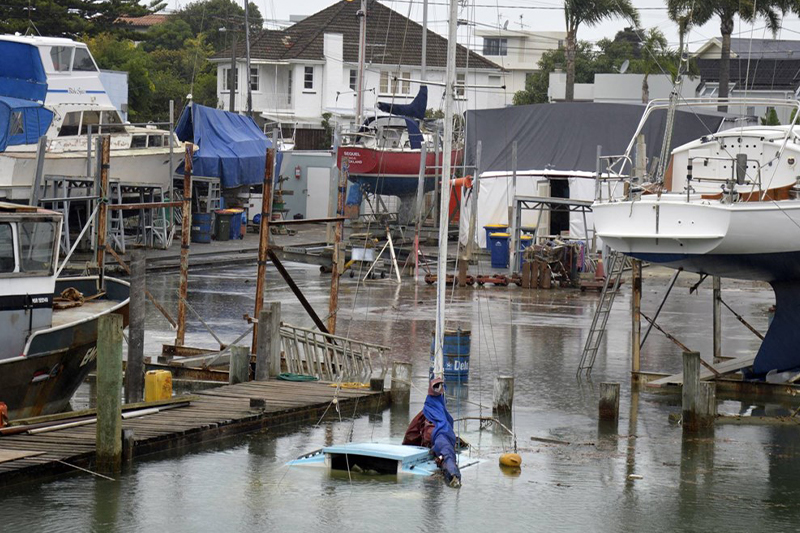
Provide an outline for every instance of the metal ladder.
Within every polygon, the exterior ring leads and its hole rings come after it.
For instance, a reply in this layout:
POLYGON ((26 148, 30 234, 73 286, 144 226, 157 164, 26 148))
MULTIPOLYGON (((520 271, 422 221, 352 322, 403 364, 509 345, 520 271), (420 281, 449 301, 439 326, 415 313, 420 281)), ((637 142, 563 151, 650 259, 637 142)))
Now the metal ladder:
POLYGON ((577 372, 578 377, 584 370, 588 377, 591 373, 603 336, 605 332, 610 312, 615 298, 619 291, 622 276, 626 263, 626 256, 612 249, 608 257, 608 267, 600 300, 593 317, 589 334, 586 340, 577 372))

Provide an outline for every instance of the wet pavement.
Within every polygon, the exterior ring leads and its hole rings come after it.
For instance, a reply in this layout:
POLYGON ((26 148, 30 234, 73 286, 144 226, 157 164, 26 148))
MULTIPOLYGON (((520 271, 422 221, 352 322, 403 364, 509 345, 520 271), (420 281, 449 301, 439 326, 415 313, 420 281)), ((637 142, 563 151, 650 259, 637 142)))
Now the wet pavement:
MULTIPOLYGON (((285 466, 286 461, 327 444, 355 441, 397 442, 424 399, 434 318, 435 286, 379 280, 362 284, 343 277, 337 334, 391 346, 390 359, 413 363, 414 384, 410 404, 354 419, 342 411, 317 424, 280 428, 177 452, 140 459, 114 483, 79 473, 0 494, 3 531, 340 531, 351 529, 386 531, 696 531, 700 530, 781 531, 798 529, 800 485, 800 427, 720 426, 707 433, 687 437, 667 416, 680 411, 680 398, 674 394, 632 391, 629 381, 630 289, 626 285, 616 301, 591 380, 576 380, 576 368, 599 295, 571 290, 527 291, 513 286, 448 290, 448 320, 473 330, 469 385, 451 388, 448 405, 455 419, 491 414, 493 377, 502 374, 515 376, 515 408, 507 422, 514 430, 523 465, 519 472, 500 470, 497 458, 515 445, 501 430, 479 430, 476 421, 460 424, 461 436, 473 444, 473 454, 484 462, 464 470, 461 490, 448 489, 441 479, 332 475, 319 470, 285 466), (621 382, 621 419, 616 427, 597 423, 598 383, 621 382), (565 444, 534 442, 531 437, 557 439, 565 444)), ((255 264, 191 271, 189 301, 225 341, 231 341, 247 328, 241 316, 253 310, 255 264)), ((658 322, 668 331, 709 360, 711 351, 711 280, 690 296, 688 288, 698 277, 687 275, 679 281, 658 322)), ((758 329, 765 332, 773 293, 765 286, 725 281, 722 297, 758 329)), ((681 367, 680 349, 654 330, 644 347, 642 369, 676 373, 681 367)), ((326 315, 330 278, 314 267, 290 264, 288 268, 320 315, 326 315)), ((790 398, 719 398, 721 413, 788 412, 796 403, 790 398)), ((312 323, 270 267, 265 300, 283 302, 283 321, 307 327, 312 323)), ((724 356, 754 353, 760 341, 727 313, 724 318, 724 356)), ((175 338, 166 321, 148 305, 146 350, 154 354, 175 338)), ((643 308, 652 315, 671 272, 645 269, 643 308)), ((149 289, 170 308, 177 306, 177 274, 150 274, 149 289)), ((215 343, 198 322, 189 322, 186 344, 214 348, 215 343)))

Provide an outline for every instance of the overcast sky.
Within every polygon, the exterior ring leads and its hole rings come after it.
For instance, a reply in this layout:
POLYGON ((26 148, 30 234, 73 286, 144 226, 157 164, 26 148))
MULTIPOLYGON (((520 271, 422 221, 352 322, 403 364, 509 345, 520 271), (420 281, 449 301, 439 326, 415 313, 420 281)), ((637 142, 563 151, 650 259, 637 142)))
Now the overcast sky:
MULTIPOLYGON (((468 8, 461 8, 459 18, 476 22, 475 28, 485 29, 498 28, 508 21, 508 29, 522 29, 534 31, 563 31, 565 26, 561 4, 558 0, 470 0, 468 8)), ((310 15, 333 4, 333 0, 253 0, 266 20, 288 21, 290 15, 310 15)), ((677 46, 677 28, 667 17, 664 0, 633 0, 634 5, 640 10, 641 25, 645 28, 658 27, 663 31, 672 45, 677 46)), ((579 27, 578 36, 580 40, 596 41, 604 37, 613 38, 615 33, 631 23, 617 19, 592 27, 579 27)), ((447 0, 429 0, 429 28, 442 34, 447 33, 447 0)), ((713 19, 708 24, 692 30, 688 38, 690 50, 694 50, 710 38, 719 36, 719 19, 713 19)), ((410 13, 411 19, 422 22, 422 0, 381 0, 383 4, 406 16, 410 13)), ((760 20, 753 25, 737 21, 734 33, 746 38, 771 38, 771 34, 760 20)), ((788 15, 777 38, 788 40, 800 40, 800 20, 797 15, 788 15)), ((483 39, 473 37, 470 28, 460 28, 458 41, 478 49, 483 39)), ((169 7, 174 9, 187 4, 187 0, 169 0, 169 7)))

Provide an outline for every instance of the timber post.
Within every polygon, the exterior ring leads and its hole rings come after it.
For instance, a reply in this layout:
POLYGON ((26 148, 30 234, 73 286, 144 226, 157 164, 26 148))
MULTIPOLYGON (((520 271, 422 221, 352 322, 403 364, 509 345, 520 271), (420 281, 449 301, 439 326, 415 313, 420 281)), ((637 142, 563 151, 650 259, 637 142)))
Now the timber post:
POLYGON ((721 360, 722 336, 721 328, 722 323, 721 310, 721 278, 718 276, 713 276, 712 280, 713 286, 712 292, 713 292, 712 316, 713 324, 713 363, 719 363, 721 360))
POLYGON ((178 307, 176 346, 183 346, 185 341, 186 311, 186 303, 188 295, 188 276, 191 221, 192 181, 192 167, 193 143, 185 143, 183 193, 181 229, 180 281, 178 307))
POLYGON ((281 313, 281 302, 270 302, 269 307, 261 311, 258 317, 258 343, 256 349, 256 358, 255 381, 264 381, 272 377, 276 377, 281 371, 281 342, 280 335, 281 313))
POLYGON ((715 384, 700 381, 700 353, 695 351, 685 351, 683 355, 682 417, 684 430, 695 431, 713 425, 716 409, 715 384))
MULTIPOLYGON (((257 277, 255 301, 254 317, 259 317, 263 304, 263 296, 265 284, 266 269, 269 247, 270 220, 272 213, 273 170, 275 157, 275 146, 277 142, 277 130, 275 130, 271 146, 267 151, 266 155, 264 179, 262 189, 262 202, 259 233, 259 246, 257 266, 257 277)), ((258 328, 256 327, 253 332, 252 346, 258 347, 258 328)))
MULTIPOLYGON (((335 225, 330 295, 329 300, 329 314, 327 328, 330 334, 335 334, 338 305, 339 279, 344 266, 344 252, 341 242, 343 237, 344 227, 344 220, 339 220, 335 225)), ((347 176, 349 172, 349 161, 344 157, 338 174, 337 189, 337 205, 336 216, 343 217, 344 215, 345 200, 347 184, 347 176)))
POLYGON ((410 395, 412 372, 412 364, 395 361, 392 363, 391 386, 391 399, 393 404, 408 404, 410 399, 410 395))
MULTIPOLYGON (((634 377, 640 372, 641 366, 641 309, 642 287, 642 264, 640 260, 636 259, 631 259, 632 273, 631 319, 632 328, 631 333, 631 372, 634 377)), ((625 260, 622 256, 616 260, 625 260)))
POLYGON ((121 415, 122 363, 122 342, 123 316, 118 314, 109 314, 98 317, 97 363, 97 413, 96 436, 96 457, 98 470, 111 473, 119 472, 121 468, 122 452, 122 420, 121 415))
POLYGON ((144 251, 140 250, 134 250, 131 255, 129 319, 129 336, 127 364, 125 374, 125 397, 126 403, 134 403, 143 401, 144 377, 144 341, 146 302, 146 261, 144 251))
POLYGON ((599 416, 600 420, 615 421, 619 420, 619 407, 620 385, 619 383, 600 383, 599 416))
POLYGON ((229 384, 232 385, 249 381, 250 351, 247 347, 235 345, 231 347, 229 370, 229 384))
POLYGON ((100 138, 100 186, 98 193, 100 205, 98 212, 97 231, 97 251, 96 258, 98 270, 100 291, 105 289, 104 270, 105 251, 107 231, 107 220, 109 197, 110 140, 110 135, 102 135, 100 138))
POLYGON ((498 376, 494 378, 493 395, 493 411, 497 413, 504 414, 510 413, 513 407, 514 389, 514 376, 498 376))

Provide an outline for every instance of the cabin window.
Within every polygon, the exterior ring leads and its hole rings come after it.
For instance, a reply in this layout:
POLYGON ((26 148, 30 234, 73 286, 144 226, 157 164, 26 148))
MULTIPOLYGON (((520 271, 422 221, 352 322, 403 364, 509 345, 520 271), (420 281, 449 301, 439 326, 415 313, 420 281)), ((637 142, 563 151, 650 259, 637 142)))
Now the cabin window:
POLYGON ((50 50, 50 56, 54 72, 67 72, 70 70, 70 66, 73 47, 53 46, 50 50))
POLYGON ((147 143, 147 135, 137 135, 132 137, 130 148, 145 148, 147 143))
POLYGON ((88 50, 87 49, 79 47, 75 49, 72 71, 82 71, 95 72, 97 69, 88 50))
POLYGON ((304 90, 313 90, 314 86, 314 67, 306 66, 304 69, 304 90))
POLYGON ((59 131, 59 136, 72 136, 77 135, 79 131, 80 119, 81 112, 68 112, 66 114, 59 131))
POLYGON ((101 113, 101 119, 102 123, 101 130, 102 133, 125 133, 126 131, 124 125, 123 125, 118 113, 115 111, 105 111, 101 113))
POLYGON ((490 56, 507 56, 507 39, 503 38, 484 38, 483 49, 483 55, 490 56))
POLYGON ((12 136, 24 134, 24 124, 23 115, 21 111, 16 111, 11 113, 10 121, 9 136, 12 136))
POLYGON ((98 126, 100 123, 100 111, 84 111, 83 114, 80 131, 81 135, 84 135, 88 133, 88 128, 91 124, 93 133, 98 133, 98 126))
POLYGON ((6 223, 2 223, 0 226, 0 273, 10 273, 15 271, 15 264, 12 229, 10 224, 6 223))
POLYGON ((56 222, 25 221, 18 224, 20 263, 20 271, 30 273, 53 274, 53 263, 56 235, 56 222))
POLYGON ((150 135, 148 138, 148 147, 159 147, 163 146, 163 136, 161 135, 150 135))

